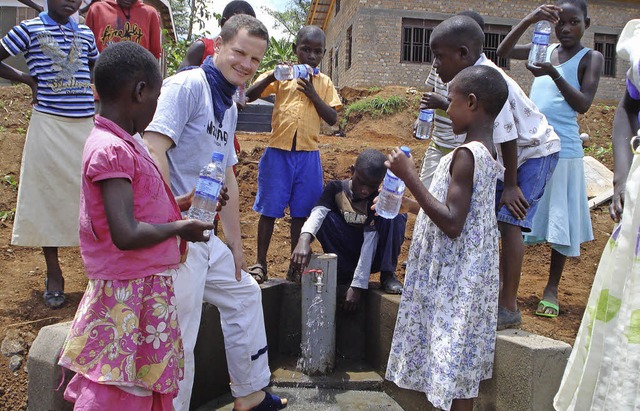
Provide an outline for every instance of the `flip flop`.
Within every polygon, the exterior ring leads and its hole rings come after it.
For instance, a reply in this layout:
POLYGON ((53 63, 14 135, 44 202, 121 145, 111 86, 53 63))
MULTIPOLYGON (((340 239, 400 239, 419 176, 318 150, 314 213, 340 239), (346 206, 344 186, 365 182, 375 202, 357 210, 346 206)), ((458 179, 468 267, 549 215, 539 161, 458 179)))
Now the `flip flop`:
POLYGON ((255 279, 258 284, 262 284, 263 282, 267 281, 268 277, 266 268, 260 264, 258 263, 249 267, 248 272, 255 279))
MULTIPOLYGON (((265 397, 261 403, 251 409, 251 411, 275 411, 280 410, 287 407, 287 400, 283 403, 281 398, 275 395, 268 392, 269 391, 265 391, 265 397)), ((235 411, 235 409, 231 410, 235 411)))
POLYGON ((48 307, 52 309, 57 309, 61 307, 66 301, 66 297, 64 291, 48 291, 48 279, 45 279, 45 290, 43 294, 43 298, 44 304, 48 307))
POLYGON ((550 318, 555 318, 558 316, 559 312, 559 306, 546 300, 542 299, 539 303, 536 311, 535 314, 539 316, 550 318), (548 309, 550 309, 556 311, 553 313, 548 313, 544 312, 548 309))

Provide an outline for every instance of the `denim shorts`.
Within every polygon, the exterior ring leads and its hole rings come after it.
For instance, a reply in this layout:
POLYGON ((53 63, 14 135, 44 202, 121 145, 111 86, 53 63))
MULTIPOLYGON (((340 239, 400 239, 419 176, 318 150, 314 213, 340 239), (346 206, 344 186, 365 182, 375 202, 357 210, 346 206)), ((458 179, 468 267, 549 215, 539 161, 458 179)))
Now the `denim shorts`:
POLYGON ((290 151, 267 147, 261 158, 258 167, 258 189, 253 210, 267 217, 278 218, 284 217, 285 208, 289 207, 290 216, 294 218, 307 218, 323 192, 323 175, 319 151, 290 151))
MULTIPOLYGON (((530 232, 538 203, 543 194, 546 185, 552 175, 558 161, 559 153, 554 153, 547 156, 538 158, 533 158, 526 161, 517 169, 517 183, 525 198, 529 205, 524 219, 520 220, 513 216, 504 204, 497 212, 497 221, 521 227, 523 232, 530 232)), ((504 181, 498 180, 496 188, 496 210, 500 201, 504 188, 504 181)))

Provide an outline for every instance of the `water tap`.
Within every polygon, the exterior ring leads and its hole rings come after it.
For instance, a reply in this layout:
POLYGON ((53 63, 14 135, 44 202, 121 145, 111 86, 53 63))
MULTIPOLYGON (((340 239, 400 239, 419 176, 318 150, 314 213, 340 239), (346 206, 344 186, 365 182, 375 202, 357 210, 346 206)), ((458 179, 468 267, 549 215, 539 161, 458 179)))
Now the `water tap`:
POLYGON ((309 270, 313 273, 314 277, 314 281, 313 284, 316 288, 316 292, 319 293, 317 294, 322 293, 322 288, 324 284, 323 281, 323 271, 319 269, 314 269, 316 270, 309 270))

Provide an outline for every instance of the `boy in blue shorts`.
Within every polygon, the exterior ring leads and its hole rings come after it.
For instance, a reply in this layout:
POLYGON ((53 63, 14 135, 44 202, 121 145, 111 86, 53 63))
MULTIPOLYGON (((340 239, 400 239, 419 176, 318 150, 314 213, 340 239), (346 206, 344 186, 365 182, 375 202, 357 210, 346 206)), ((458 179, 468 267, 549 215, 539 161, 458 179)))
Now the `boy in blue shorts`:
MULTIPOLYGON (((323 187, 323 176, 318 145, 321 119, 331 125, 337 122, 337 112, 342 106, 339 96, 330 78, 322 73, 309 78, 301 78, 296 81, 277 81, 272 70, 262 74, 246 92, 248 101, 272 94, 276 95, 272 119, 272 135, 259 164, 258 190, 253 209, 261 214, 258 226, 257 243, 257 262, 248 270, 260 284, 267 278, 267 254, 276 218, 282 218, 288 206, 291 218, 291 252, 297 244, 302 226, 322 193, 323 187)), ((299 63, 317 67, 325 52, 325 34, 319 27, 305 26, 298 33, 293 47, 299 63)), ((299 274, 291 265, 286 278, 299 281, 299 274)))
POLYGON ((498 180, 496 195, 496 208, 502 246, 500 260, 501 287, 498 312, 498 330, 520 326, 521 315, 517 307, 517 295, 524 253, 523 232, 530 232, 537 205, 544 191, 545 186, 557 164, 560 147, 560 140, 544 116, 516 83, 482 53, 484 33, 474 20, 465 16, 454 16, 444 21, 435 28, 430 39, 430 44, 434 58, 434 64, 443 82, 447 83, 464 68, 475 65, 486 65, 498 70, 506 81, 509 89, 508 101, 495 120, 493 138, 496 145, 499 160, 505 167, 504 177, 498 180))
POLYGON ((47 269, 43 299, 48 308, 59 308, 65 303, 64 280, 58 258, 58 247, 79 246, 78 219, 80 196, 81 161, 84 143, 93 128, 94 100, 91 85, 91 71, 98 54, 94 36, 89 27, 77 23, 70 18, 81 5, 81 0, 48 0, 48 11, 43 11, 38 17, 24 21, 10 30, 0 41, 0 61, 23 52, 28 68, 27 74, 0 62, 0 77, 30 86, 33 94, 33 106, 22 157, 16 213, 14 221, 11 243, 18 246, 42 247, 47 269))

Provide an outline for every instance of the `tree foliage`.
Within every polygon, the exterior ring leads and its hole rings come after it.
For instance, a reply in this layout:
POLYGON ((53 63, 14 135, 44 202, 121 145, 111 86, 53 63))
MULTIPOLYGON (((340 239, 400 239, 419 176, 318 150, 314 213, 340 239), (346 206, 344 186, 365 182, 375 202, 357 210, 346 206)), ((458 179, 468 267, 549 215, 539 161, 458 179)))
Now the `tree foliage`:
POLYGON ((275 19, 274 28, 283 28, 286 32, 290 40, 294 39, 300 29, 306 24, 307 16, 311 2, 311 0, 290 0, 284 11, 277 11, 264 6, 261 8, 275 19))
POLYGON ((190 42, 194 39, 194 30, 201 32, 205 26, 206 22, 213 18, 220 19, 220 15, 212 12, 207 8, 207 0, 171 0, 171 5, 176 33, 179 40, 185 39, 190 42))

